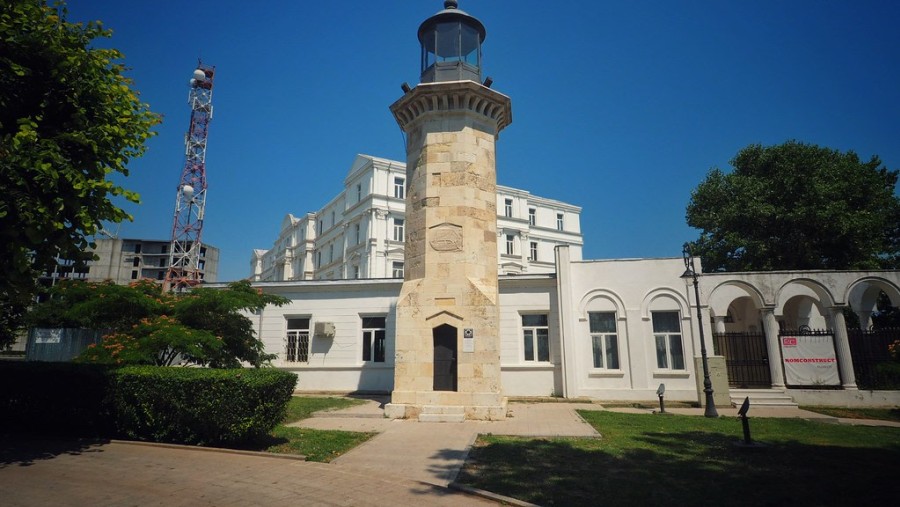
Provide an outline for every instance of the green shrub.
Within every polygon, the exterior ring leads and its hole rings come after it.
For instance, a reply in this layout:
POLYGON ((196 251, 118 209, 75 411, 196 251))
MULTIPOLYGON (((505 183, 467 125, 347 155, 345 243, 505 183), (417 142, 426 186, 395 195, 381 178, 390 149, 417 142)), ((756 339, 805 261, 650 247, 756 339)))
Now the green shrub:
POLYGON ((229 444, 248 441, 264 436, 283 419, 286 406, 296 385, 296 374, 273 369, 238 369, 166 368, 147 366, 122 367, 112 373, 110 402, 118 432, 129 438, 144 440, 204 445, 229 444))
POLYGON ((23 431, 58 436, 108 436, 114 428, 111 415, 105 402, 109 392, 109 375, 110 367, 101 365, 43 362, 4 362, 0 363, 0 429, 7 431, 23 431))

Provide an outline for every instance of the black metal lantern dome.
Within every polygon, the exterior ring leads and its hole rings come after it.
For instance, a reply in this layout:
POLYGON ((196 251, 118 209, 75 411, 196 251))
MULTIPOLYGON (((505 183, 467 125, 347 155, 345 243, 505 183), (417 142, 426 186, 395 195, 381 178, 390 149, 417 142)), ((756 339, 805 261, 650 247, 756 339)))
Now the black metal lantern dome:
POLYGON ((458 2, 454 0, 445 0, 444 9, 424 21, 418 29, 418 38, 421 44, 421 75, 420 79, 421 83, 468 80, 481 83, 481 47, 486 35, 485 27, 480 21, 458 8, 458 2))

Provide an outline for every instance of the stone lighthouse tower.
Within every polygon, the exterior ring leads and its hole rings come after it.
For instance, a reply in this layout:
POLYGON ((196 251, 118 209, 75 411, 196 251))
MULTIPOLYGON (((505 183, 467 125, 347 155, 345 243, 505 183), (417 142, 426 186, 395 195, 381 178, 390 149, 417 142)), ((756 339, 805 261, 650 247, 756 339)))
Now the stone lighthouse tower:
POLYGON ((506 417, 506 403, 501 394, 497 245, 495 143, 500 131, 511 123, 511 99, 491 89, 489 80, 482 83, 481 49, 486 33, 483 23, 458 8, 457 1, 444 1, 444 9, 424 21, 417 30, 421 48, 421 80, 414 89, 404 85, 405 94, 389 108, 407 137, 407 236, 405 248, 405 279, 397 305, 395 380, 392 402, 385 409, 389 417, 417 417, 421 420, 500 419, 506 417))

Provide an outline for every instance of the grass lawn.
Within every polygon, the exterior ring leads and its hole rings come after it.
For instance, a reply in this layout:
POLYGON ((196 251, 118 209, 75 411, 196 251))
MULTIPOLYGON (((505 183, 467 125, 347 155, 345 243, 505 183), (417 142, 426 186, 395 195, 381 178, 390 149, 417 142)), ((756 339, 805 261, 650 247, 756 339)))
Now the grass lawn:
POLYGON ((366 433, 331 430, 319 430, 284 426, 288 424, 310 417, 313 412, 325 410, 336 410, 364 403, 361 399, 341 398, 295 397, 289 401, 286 416, 282 424, 278 425, 268 437, 242 448, 253 450, 277 453, 306 455, 308 461, 329 462, 372 437, 375 433, 366 433))
POLYGON ((750 419, 753 440, 767 444, 763 448, 743 449, 733 445, 742 439, 741 423, 734 418, 705 419, 701 417, 624 414, 605 411, 580 411, 581 415, 603 435, 600 439, 574 438, 537 439, 491 436, 480 436, 459 478, 458 482, 542 505, 689 505, 693 504, 728 505, 894 505, 900 495, 897 466, 900 461, 900 428, 854 427, 791 419, 750 419))
POLYGON ((813 406, 811 407, 803 406, 802 409, 836 417, 854 419, 873 419, 900 422, 900 409, 896 408, 889 409, 875 408, 853 408, 833 407, 813 406))

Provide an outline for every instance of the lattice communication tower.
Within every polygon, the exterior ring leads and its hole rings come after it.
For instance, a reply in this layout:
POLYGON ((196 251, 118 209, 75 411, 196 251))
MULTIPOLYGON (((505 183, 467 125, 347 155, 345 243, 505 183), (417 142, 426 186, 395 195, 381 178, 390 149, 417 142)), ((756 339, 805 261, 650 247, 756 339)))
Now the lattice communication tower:
POLYGON ((207 192, 207 185, 205 165, 208 131, 213 112, 212 95, 215 67, 203 65, 200 61, 192 76, 188 101, 191 107, 190 125, 185 138, 185 164, 177 188, 168 267, 163 287, 165 291, 181 291, 196 285, 202 282, 201 252, 202 248, 201 240, 207 192))

